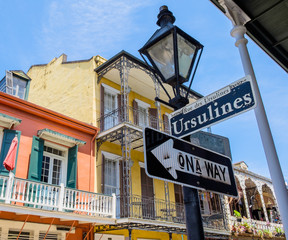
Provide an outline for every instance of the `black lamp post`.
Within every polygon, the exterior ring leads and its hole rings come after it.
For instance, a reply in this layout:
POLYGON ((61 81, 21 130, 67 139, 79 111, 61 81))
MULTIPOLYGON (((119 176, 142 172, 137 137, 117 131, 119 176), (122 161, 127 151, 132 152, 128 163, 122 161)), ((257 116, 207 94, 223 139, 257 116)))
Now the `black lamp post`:
POLYGON ((148 41, 139 51, 142 57, 149 66, 148 61, 152 66, 156 73, 161 79, 161 86, 165 89, 162 83, 171 85, 174 91, 174 98, 170 97, 166 90, 165 91, 169 98, 169 105, 173 106, 176 110, 188 104, 188 93, 185 97, 180 95, 180 88, 181 84, 188 82, 192 72, 192 78, 187 93, 189 92, 194 75, 196 71, 203 47, 200 43, 176 26, 173 25, 175 18, 172 13, 168 10, 167 6, 162 6, 158 15, 157 25, 161 27, 152 36, 148 41))
MULTIPOLYGON (((142 57, 148 66, 152 65, 151 70, 153 71, 161 86, 169 98, 169 103, 157 98, 156 100, 172 107, 177 110, 183 107, 189 103, 188 97, 193 79, 204 47, 196 40, 177 27, 173 25, 175 18, 172 13, 168 10, 167 6, 162 6, 158 15, 157 25, 161 27, 152 36, 148 41, 139 51, 142 57), (186 96, 182 96, 180 89, 182 84, 189 82, 189 78, 190 80, 189 86, 186 90, 186 96), (163 84, 168 84, 172 86, 174 94, 173 99, 168 93, 163 84)), ((188 187, 183 187, 186 222, 187 236, 189 240, 204 240, 204 233, 197 188, 196 190, 188 187)))

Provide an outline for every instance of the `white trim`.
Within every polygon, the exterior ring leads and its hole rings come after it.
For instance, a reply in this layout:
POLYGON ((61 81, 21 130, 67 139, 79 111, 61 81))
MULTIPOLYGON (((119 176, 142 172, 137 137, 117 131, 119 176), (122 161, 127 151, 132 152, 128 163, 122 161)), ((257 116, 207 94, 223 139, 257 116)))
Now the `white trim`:
POLYGON ((48 141, 44 139, 44 145, 52 148, 56 148, 57 149, 65 152, 65 157, 67 157, 67 153, 66 152, 68 151, 69 147, 62 146, 57 144, 53 142, 48 141))
MULTIPOLYGON (((63 145, 69 147, 74 147, 76 145, 83 146, 85 142, 84 141, 80 141, 82 142, 72 139, 68 138, 64 136, 58 135, 54 133, 47 131, 43 130, 45 131, 41 131, 39 135, 39 130, 38 132, 38 136, 43 139, 46 140, 53 142, 57 144, 63 145)), ((56 145, 54 146, 58 146, 60 145, 56 145)))
POLYGON ((109 234, 95 233, 94 235, 94 239, 97 240, 101 240, 99 239, 106 240, 110 239, 115 240, 124 240, 125 238, 125 236, 123 235, 109 234))
POLYGON ((115 88, 112 87, 103 83, 100 84, 104 87, 104 91, 108 92, 112 94, 120 94, 120 91, 115 89, 115 88))
POLYGON ((139 104, 137 105, 143 108, 150 108, 151 106, 151 105, 138 99, 135 99, 135 101, 139 104))
POLYGON ((103 157, 113 160, 117 160, 121 158, 122 156, 114 154, 109 152, 103 151, 100 152, 105 156, 103 157))
POLYGON ((5 204, 4 203, 0 203, 0 211, 9 212, 13 212, 17 214, 26 214, 45 217, 53 218, 57 218, 61 219, 74 221, 74 220, 83 222, 84 223, 110 224, 111 225, 115 224, 115 219, 101 216, 90 216, 72 213, 56 211, 52 211, 21 206, 5 204))
MULTIPOLYGON (((106 180, 105 180, 104 181, 104 190, 106 185, 108 188, 109 186, 116 187, 116 194, 117 196, 120 192, 120 173, 119 160, 123 157, 112 153, 111 153, 103 151, 100 152, 104 155, 104 158, 107 158, 107 160, 110 160, 115 162, 116 164, 116 170, 115 168, 116 174, 116 186, 106 184, 106 180)), ((104 171, 104 179, 105 179, 105 173, 104 171)), ((103 158, 102 159, 102 165, 103 163, 103 158)))
MULTIPOLYGON (((68 157, 68 148, 66 148, 62 146, 57 145, 57 144, 46 141, 44 141, 44 146, 53 148, 64 152, 64 156, 60 156, 49 152, 43 151, 43 156, 45 156, 50 157, 50 161, 51 161, 51 157, 53 159, 55 158, 61 160, 62 162, 60 177, 60 182, 59 187, 62 182, 66 188, 67 177, 67 173, 68 157)), ((51 180, 52 180, 52 175, 53 171, 52 166, 54 165, 50 162, 49 166, 50 166, 48 179, 51 180)), ((48 183, 51 184, 53 183, 48 183)))
POLYGON ((139 161, 138 163, 140 167, 141 168, 145 168, 145 164, 146 163, 142 162, 139 161))
POLYGON ((13 127, 11 126, 16 126, 20 124, 22 122, 19 122, 19 121, 4 117, 5 116, 0 116, 0 126, 10 129, 13 127))

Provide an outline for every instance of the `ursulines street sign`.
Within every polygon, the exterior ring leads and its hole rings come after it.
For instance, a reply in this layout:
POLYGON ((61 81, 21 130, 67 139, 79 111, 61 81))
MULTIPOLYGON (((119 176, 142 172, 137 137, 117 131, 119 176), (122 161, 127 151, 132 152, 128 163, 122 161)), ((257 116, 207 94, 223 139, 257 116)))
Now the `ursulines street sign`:
POLYGON ((221 89, 186 106, 170 114, 169 119, 170 120, 171 134, 177 137, 184 137, 202 129, 245 112, 256 107, 256 100, 252 84, 252 80, 250 76, 245 76, 245 77, 221 89))
POLYGON ((144 143, 145 167, 147 175, 153 178, 156 178, 195 188, 202 189, 232 196, 238 196, 231 160, 229 157, 223 155, 201 147, 150 128, 144 128, 144 143))

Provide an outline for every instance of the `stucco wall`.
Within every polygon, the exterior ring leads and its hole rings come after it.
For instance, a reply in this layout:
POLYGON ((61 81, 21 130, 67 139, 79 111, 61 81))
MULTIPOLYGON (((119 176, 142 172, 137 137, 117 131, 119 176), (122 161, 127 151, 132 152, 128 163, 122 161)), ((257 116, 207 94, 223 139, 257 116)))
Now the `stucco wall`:
POLYGON ((32 66, 29 70, 27 74, 32 80, 31 82, 28 100, 42 106, 61 113, 87 123, 96 125, 95 104, 95 84, 96 74, 93 70, 96 68, 95 57, 94 57, 87 61, 71 62, 65 62, 65 55, 62 55, 58 58, 56 58, 46 65, 37 66, 32 66))

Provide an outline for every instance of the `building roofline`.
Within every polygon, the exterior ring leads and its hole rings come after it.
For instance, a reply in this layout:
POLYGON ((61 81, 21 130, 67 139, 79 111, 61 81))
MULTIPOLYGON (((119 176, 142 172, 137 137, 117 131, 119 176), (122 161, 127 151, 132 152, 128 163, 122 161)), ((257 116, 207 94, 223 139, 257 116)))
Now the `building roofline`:
MULTIPOLYGON (((93 70, 98 74, 107 67, 112 64, 116 61, 123 56, 127 57, 129 59, 149 71, 153 74, 152 70, 151 72, 151 66, 150 68, 145 62, 141 60, 129 53, 124 50, 121 51, 95 69, 93 70)), ((195 91, 190 89, 190 93, 191 93, 197 97, 200 98, 201 98, 204 96, 199 93, 195 91)), ((188 87, 182 84, 181 87, 187 90, 188 88, 188 87)))
POLYGON ((0 92, 0 105, 5 105, 34 115, 37 116, 44 118, 53 122, 64 125, 71 128, 84 132, 88 134, 94 135, 99 133, 99 128, 89 124, 80 121, 69 117, 46 108, 40 106, 13 96, 2 92, 0 92))
POLYGON ((116 61, 117 60, 121 57, 124 56, 140 65, 145 68, 149 71, 151 71, 148 65, 143 61, 137 58, 131 54, 127 52, 124 50, 121 51, 112 57, 104 63, 102 64, 94 70, 97 74, 98 73, 100 72, 109 65, 116 61))

